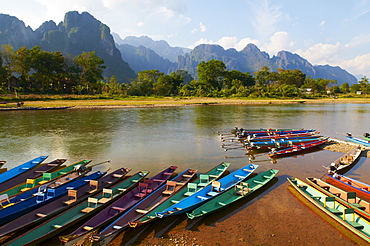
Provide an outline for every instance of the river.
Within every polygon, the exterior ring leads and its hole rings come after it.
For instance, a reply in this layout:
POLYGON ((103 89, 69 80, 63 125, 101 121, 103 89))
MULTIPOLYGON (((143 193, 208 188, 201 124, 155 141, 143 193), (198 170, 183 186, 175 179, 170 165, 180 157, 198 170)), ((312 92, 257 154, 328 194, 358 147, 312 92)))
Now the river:
MULTIPOLYGON (((10 168, 41 155, 49 155, 48 161, 58 158, 67 158, 69 165, 83 159, 91 159, 93 164, 111 160, 111 164, 98 165, 95 170, 114 170, 120 167, 132 168, 132 173, 142 170, 149 171, 151 176, 171 165, 177 165, 179 172, 191 167, 203 173, 222 161, 231 163, 229 170, 233 171, 249 163, 244 150, 231 150, 224 152, 218 132, 228 133, 235 126, 247 128, 312 128, 329 137, 345 140, 344 133, 351 132, 355 137, 370 131, 367 124, 370 120, 370 108, 368 104, 270 104, 268 105, 221 105, 156 108, 86 109, 15 111, 0 112, 1 122, 0 140, 1 152, 0 159, 8 161, 5 167, 10 168)), ((334 243, 338 245, 353 245, 350 241, 300 203, 287 190, 287 177, 297 177, 301 179, 308 177, 322 177, 325 173, 323 166, 327 166, 343 154, 326 150, 321 150, 298 156, 279 159, 276 164, 271 164, 264 155, 257 156, 253 163, 260 165, 256 172, 260 172, 273 168, 279 170, 277 180, 261 194, 250 201, 244 202, 203 219, 196 228, 180 225, 191 223, 184 218, 170 229, 179 232, 192 231, 202 245, 209 245, 213 233, 228 232, 232 239, 226 239, 218 234, 220 245, 254 244, 267 245, 317 245, 334 243), (242 223, 237 231, 227 232, 230 224, 242 223), (258 216, 258 220, 248 220, 252 216, 258 216), (261 222, 253 224, 248 221, 261 222)), ((370 161, 363 157, 346 175, 370 184, 370 161)))

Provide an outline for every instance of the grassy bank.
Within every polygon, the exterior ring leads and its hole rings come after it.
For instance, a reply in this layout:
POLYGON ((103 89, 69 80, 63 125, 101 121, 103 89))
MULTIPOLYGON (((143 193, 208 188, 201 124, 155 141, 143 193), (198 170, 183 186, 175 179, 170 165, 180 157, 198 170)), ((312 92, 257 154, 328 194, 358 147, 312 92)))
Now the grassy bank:
POLYGON ((216 105, 239 104, 279 104, 302 103, 370 103, 370 99, 366 98, 341 98, 335 99, 331 98, 325 99, 257 99, 209 98, 175 98, 169 97, 163 98, 141 97, 135 97, 123 99, 105 99, 90 97, 92 98, 87 97, 61 98, 57 97, 53 98, 20 98, 9 100, 0 100, 0 108, 17 107, 17 102, 23 101, 23 107, 66 107, 64 106, 79 108, 94 108, 101 107, 105 108, 126 107, 157 107, 182 106, 205 105, 216 105))

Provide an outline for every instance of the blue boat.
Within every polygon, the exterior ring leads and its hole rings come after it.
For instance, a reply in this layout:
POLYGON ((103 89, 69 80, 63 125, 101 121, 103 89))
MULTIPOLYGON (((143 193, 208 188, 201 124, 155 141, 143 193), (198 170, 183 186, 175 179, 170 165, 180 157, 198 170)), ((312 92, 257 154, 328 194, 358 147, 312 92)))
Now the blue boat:
POLYGON ((360 144, 365 146, 370 147, 370 141, 361 139, 359 138, 354 137, 350 136, 345 136, 349 141, 360 144))
POLYGON ((189 196, 163 211, 155 214, 160 218, 172 215, 184 213, 192 210, 204 203, 208 200, 235 186, 247 178, 250 174, 254 172, 258 165, 253 164, 249 164, 233 172, 217 181, 212 182, 211 184, 189 196))
POLYGON ((36 193, 36 195, 23 201, 5 207, 0 210, 0 224, 4 224, 29 212, 37 208, 57 199, 62 196, 68 193, 68 190, 81 188, 83 186, 88 185, 90 180, 96 180, 104 176, 107 173, 98 171, 90 175, 80 179, 74 180, 58 187, 54 189, 46 188, 46 192, 42 192, 36 193))
POLYGON ((5 172, 0 174, 0 183, 1 183, 19 175, 25 172, 30 169, 34 168, 45 160, 48 156, 41 156, 39 157, 34 159, 18 166, 9 170, 5 172))

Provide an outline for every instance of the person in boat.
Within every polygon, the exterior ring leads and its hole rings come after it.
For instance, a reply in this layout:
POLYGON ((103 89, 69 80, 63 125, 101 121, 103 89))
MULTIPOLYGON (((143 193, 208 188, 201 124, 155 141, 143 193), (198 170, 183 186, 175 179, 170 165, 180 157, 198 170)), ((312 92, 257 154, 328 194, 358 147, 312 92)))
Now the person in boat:
POLYGON ((363 136, 369 138, 370 136, 370 134, 368 133, 364 133, 363 136))
POLYGON ((351 133, 347 133, 345 134, 349 137, 352 137, 352 134, 351 133))

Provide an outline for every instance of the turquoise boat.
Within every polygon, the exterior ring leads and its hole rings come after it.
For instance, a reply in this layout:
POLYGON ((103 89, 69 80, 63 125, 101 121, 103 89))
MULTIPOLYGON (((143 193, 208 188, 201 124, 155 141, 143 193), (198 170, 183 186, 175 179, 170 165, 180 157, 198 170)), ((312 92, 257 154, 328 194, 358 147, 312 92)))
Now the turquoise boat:
POLYGON ((40 243, 51 237, 56 235, 73 225, 82 220, 92 216, 128 192, 132 188, 138 184, 138 182, 145 178, 148 174, 148 172, 140 172, 135 175, 126 179, 122 182, 115 185, 109 189, 112 193, 108 200, 106 200, 106 194, 103 192, 88 198, 84 203, 80 203, 61 213, 40 225, 4 244, 6 245, 35 245, 40 243), (104 200, 106 202, 98 202, 104 200))
POLYGON ((264 172, 239 184, 234 186, 234 189, 230 189, 221 193, 221 194, 207 201, 207 202, 193 210, 193 211, 187 214, 188 218, 193 219, 219 210, 224 208, 229 205, 251 194, 259 189, 265 185, 274 178, 278 174, 278 170, 271 169, 264 172))
MULTIPOLYGON (((370 241, 370 222, 364 218, 352 208, 347 207, 338 201, 337 197, 328 195, 302 181, 297 178, 288 178, 289 182, 293 188, 294 193, 293 194, 299 197, 297 193, 304 197, 309 203, 313 205, 334 221, 338 223, 341 227, 347 229, 347 233, 348 232, 356 236, 356 243, 359 244, 369 245, 370 241)), ((352 236, 351 238, 353 241, 354 239, 352 236)))
POLYGON ((141 225, 152 221, 158 218, 156 214, 164 211, 173 205, 183 200, 199 190, 200 190, 209 185, 212 181, 216 180, 222 176, 230 165, 230 163, 221 163, 213 168, 207 172, 198 176, 200 177, 193 182, 188 184, 186 188, 179 191, 171 197, 171 199, 166 200, 157 207, 143 217, 138 220, 130 222, 129 225, 132 227, 137 227, 141 225))
POLYGON ((369 147, 370 147, 370 140, 366 140, 350 136, 345 136, 349 141, 359 144, 369 147))
POLYGON ((0 174, 0 184, 3 182, 15 177, 18 175, 23 173, 30 169, 34 168, 45 160, 48 156, 41 156, 39 157, 38 157, 25 163, 11 169, 5 172, 0 174))
POLYGON ((160 218, 165 217, 172 215, 184 213, 191 211, 204 203, 208 200, 215 197, 243 181, 251 174, 252 174, 258 166, 254 164, 250 164, 233 172, 217 181, 212 182, 211 184, 193 194, 179 202, 173 205, 162 212, 156 214, 156 216, 160 218), (214 183, 218 185, 217 187, 214 187, 214 183))

